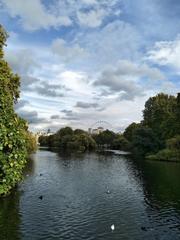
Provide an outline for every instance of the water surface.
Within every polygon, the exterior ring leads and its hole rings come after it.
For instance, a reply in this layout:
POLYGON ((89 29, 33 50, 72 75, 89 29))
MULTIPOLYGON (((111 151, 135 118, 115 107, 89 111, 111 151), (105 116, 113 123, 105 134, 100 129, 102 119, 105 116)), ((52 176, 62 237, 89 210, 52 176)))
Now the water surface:
POLYGON ((19 185, 17 189, 11 196, 0 200, 0 240, 14 240, 18 239, 27 240, 54 239, 83 240, 100 239, 104 240, 108 239, 129 240, 153 239, 172 240, 180 239, 180 164, 174 163, 150 162, 135 161, 125 156, 110 153, 102 154, 91 153, 80 155, 64 155, 44 150, 39 150, 32 158, 25 177, 24 182, 19 185), (115 224, 115 231, 111 230, 111 224, 115 224), (38 198, 42 195, 42 199, 38 198))

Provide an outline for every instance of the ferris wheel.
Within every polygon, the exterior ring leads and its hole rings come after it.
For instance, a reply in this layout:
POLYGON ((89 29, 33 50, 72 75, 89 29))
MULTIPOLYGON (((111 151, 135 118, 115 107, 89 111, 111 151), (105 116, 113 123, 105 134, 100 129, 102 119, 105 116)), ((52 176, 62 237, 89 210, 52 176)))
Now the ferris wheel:
POLYGON ((102 128, 106 130, 106 129, 113 130, 113 126, 108 122, 103 120, 98 120, 100 121, 97 121, 90 126, 91 129, 102 128))

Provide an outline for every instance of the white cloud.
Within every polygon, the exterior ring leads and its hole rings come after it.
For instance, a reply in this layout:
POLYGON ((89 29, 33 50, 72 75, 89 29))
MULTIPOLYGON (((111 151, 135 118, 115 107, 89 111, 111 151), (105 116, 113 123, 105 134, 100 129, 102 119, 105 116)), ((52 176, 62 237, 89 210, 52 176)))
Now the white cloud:
POLYGON ((156 42, 154 46, 148 53, 147 59, 157 64, 164 66, 166 65, 172 67, 176 68, 180 74, 180 36, 179 36, 173 41, 166 41, 156 42))
POLYGON ((7 50, 5 53, 5 57, 7 61, 16 73, 22 74, 26 74, 32 72, 35 67, 40 67, 35 60, 35 55, 32 51, 31 49, 25 48, 24 49, 14 50, 7 50))
POLYGON ((98 1, 96 0, 82 0, 83 3, 89 5, 99 4, 98 3, 98 1))
POLYGON ((99 107, 98 103, 91 103, 78 101, 75 106, 77 108, 87 109, 90 108, 98 108, 99 107))
POLYGON ((154 87, 152 81, 160 81, 165 80, 164 76, 158 69, 154 68, 150 68, 148 65, 144 64, 138 64, 125 60, 121 60, 116 67, 109 66, 106 70, 103 71, 100 76, 94 83, 95 87, 96 86, 102 87, 103 91, 102 92, 102 96, 104 92, 105 93, 106 96, 111 95, 115 93, 118 93, 121 100, 123 99, 130 100, 134 100, 135 97, 140 96, 144 96, 146 89, 147 88, 140 86, 144 84, 143 83, 142 78, 146 78, 150 81, 151 81, 152 86, 150 87, 154 87), (106 88, 105 91, 104 91, 104 87, 106 88))
POLYGON ((29 104, 30 103, 26 100, 19 100, 14 106, 14 107, 16 111, 20 109, 25 107, 25 106, 29 104))
MULTIPOLYGON (((105 70, 99 69, 99 74, 101 75, 98 79, 99 82, 95 86, 90 83, 97 80, 98 72, 94 72, 91 76, 86 72, 69 69, 66 64, 62 69, 57 58, 53 58, 50 50, 46 50, 38 48, 35 57, 36 61, 31 67, 27 67, 22 79, 23 100, 28 100, 31 106, 26 106, 20 111, 22 116, 29 120, 32 130, 46 129, 49 127, 57 130, 60 126, 71 125, 74 127, 80 127, 87 129, 94 122, 101 119, 106 119, 115 126, 114 130, 122 128, 132 121, 139 120, 141 115, 140 107, 144 104, 143 96, 147 91, 141 85, 139 78, 146 76, 149 78, 162 81, 164 76, 155 68, 151 68, 144 64, 139 64, 126 60, 120 61, 115 67, 111 67, 115 61, 105 70), (133 116, 128 116, 128 111, 132 111, 131 107, 133 103, 138 104, 142 99, 141 106, 134 105, 133 116), (99 99, 98 97, 104 89, 109 92, 105 96, 102 92, 102 96, 99 99), (39 68, 36 62, 40 63, 44 68, 39 68), (66 109, 66 112, 61 112, 62 109, 66 109), (131 101, 134 97, 134 101, 130 104, 131 101)), ((66 54, 74 45, 64 45, 68 48, 62 53, 66 54)), ((19 56, 14 63, 20 63, 21 54, 16 54, 19 56)), ((34 62, 34 54, 31 61, 34 62)), ((96 60, 100 57, 98 54, 96 60)))
POLYGON ((124 60, 120 60, 118 63, 118 65, 117 74, 126 76, 131 77, 147 77, 152 80, 164 80, 165 78, 165 77, 161 71, 159 69, 150 67, 146 64, 138 64, 130 61, 124 60))
POLYGON ((100 30, 82 34, 77 35, 77 41, 87 50, 89 54, 88 59, 88 67, 92 69, 93 68, 100 69, 105 68, 107 64, 116 64, 118 60, 123 59, 129 59, 133 60, 141 58, 141 53, 139 53, 139 48, 142 43, 142 40, 139 34, 133 25, 122 21, 116 20, 116 21, 109 23, 100 30))
POLYGON ((69 26, 75 23, 89 27, 97 27, 101 25, 105 17, 111 15, 116 15, 113 8, 116 6, 117 0, 110 0, 112 1, 104 0, 99 1, 95 0, 54 0, 51 4, 47 5, 41 0, 32 0, 28 1, 20 0, 0 0, 0 4, 2 4, 4 9, 8 12, 10 16, 14 18, 17 17, 19 18, 19 22, 25 30, 34 31, 40 29, 48 29, 52 27, 57 28, 63 26, 69 26), (91 9, 86 9, 89 7, 91 9))
POLYGON ((22 109, 18 111, 18 114, 27 121, 29 122, 27 123, 34 124, 43 123, 48 122, 48 120, 44 118, 40 118, 38 115, 38 112, 36 111, 32 111, 22 110, 22 109))
POLYGON ((97 27, 101 26, 102 23, 106 15, 108 15, 108 12, 102 9, 98 9, 94 10, 94 9, 87 12, 84 12, 80 11, 77 13, 77 17, 79 21, 80 25, 95 28, 93 27, 97 27))
POLYGON ((41 0, 32 0, 28 1, 20 0, 1 0, 8 12, 11 17, 18 17, 20 18, 20 22, 24 29, 29 30, 31 31, 36 30, 43 28, 43 29, 47 29, 51 27, 68 26, 72 24, 72 23, 69 17, 64 15, 58 15, 58 16, 45 7, 41 0))
POLYGON ((94 0, 81 0, 80 2, 84 3, 84 5, 88 5, 92 7, 91 8, 87 10, 86 7, 84 11, 84 7, 82 4, 81 6, 77 12, 77 18, 80 25, 88 27, 95 28, 101 26, 106 17, 112 15, 116 16, 121 14, 121 10, 118 5, 117 7, 116 5, 118 1, 116 0, 110 0, 112 1, 106 0, 100 0, 102 1, 94 0))
POLYGON ((64 95, 65 90, 66 92, 66 88, 63 86, 59 84, 55 84, 49 83, 46 81, 40 81, 38 86, 35 87, 34 91, 41 95, 48 97, 54 97, 52 98, 59 97, 63 97, 64 95))
POLYGON ((58 38, 53 41, 52 44, 51 49, 52 47, 52 52, 60 57, 63 61, 68 62, 80 58, 78 57, 83 57, 85 54, 85 50, 82 48, 77 44, 72 45, 72 46, 67 43, 67 42, 62 39, 58 38))

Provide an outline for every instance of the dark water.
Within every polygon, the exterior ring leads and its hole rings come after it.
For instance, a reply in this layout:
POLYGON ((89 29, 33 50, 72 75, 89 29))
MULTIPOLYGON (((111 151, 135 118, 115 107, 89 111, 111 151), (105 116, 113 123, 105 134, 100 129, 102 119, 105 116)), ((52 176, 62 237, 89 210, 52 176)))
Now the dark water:
POLYGON ((4 199, 0 199, 0 240, 9 240, 24 239, 22 240, 57 239, 80 240, 85 239, 89 240, 100 239, 104 240, 109 239, 133 239, 137 240, 146 239, 151 239, 173 240, 180 239, 180 164, 170 163, 133 161, 126 156, 107 154, 96 154, 94 153, 82 155, 64 156, 48 151, 42 150, 37 152, 34 156, 24 181, 12 195, 4 199), (115 231, 111 230, 111 224, 115 224, 115 231), (42 201, 38 196, 43 196, 42 201))

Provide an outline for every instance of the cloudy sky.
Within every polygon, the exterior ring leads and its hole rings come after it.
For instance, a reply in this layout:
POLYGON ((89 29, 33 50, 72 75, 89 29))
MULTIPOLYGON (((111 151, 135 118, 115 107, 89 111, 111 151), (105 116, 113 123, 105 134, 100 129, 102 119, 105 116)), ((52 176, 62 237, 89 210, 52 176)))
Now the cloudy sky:
POLYGON ((140 121, 142 117, 142 111, 145 101, 151 96, 159 92, 165 92, 169 94, 176 94, 180 89, 180 0, 174 0, 64 0, 33 0, 29 1, 19 0, 0 0, 0 22, 9 33, 8 45, 5 50, 7 60, 15 72, 21 76, 21 97, 16 107, 16 111, 23 117, 29 121, 31 130, 36 131, 50 128, 54 131, 65 125, 86 129, 95 122, 101 120, 108 121, 116 131, 121 131, 133 121, 140 121))

